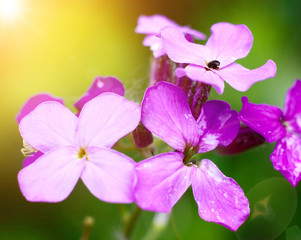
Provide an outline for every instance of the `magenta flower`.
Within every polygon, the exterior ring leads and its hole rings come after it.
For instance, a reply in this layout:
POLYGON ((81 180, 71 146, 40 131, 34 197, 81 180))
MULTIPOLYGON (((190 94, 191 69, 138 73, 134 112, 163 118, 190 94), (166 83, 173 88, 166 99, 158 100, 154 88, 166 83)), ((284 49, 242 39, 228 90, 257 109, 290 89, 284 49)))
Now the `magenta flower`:
POLYGON ((78 110, 80 112, 84 105, 90 100, 104 92, 113 92, 121 96, 124 96, 124 87, 121 81, 114 77, 109 76, 105 77, 100 76, 95 78, 93 82, 87 91, 79 100, 74 103, 74 105, 78 110))
POLYGON ((186 26, 181 26, 164 16, 160 15, 147 16, 141 15, 138 20, 138 24, 135 30, 136 33, 145 34, 147 35, 144 40, 143 43, 144 46, 149 46, 153 52, 154 57, 157 58, 162 56, 166 54, 162 44, 160 33, 163 28, 168 26, 177 28, 181 32, 188 35, 189 40, 191 37, 203 40, 207 37, 202 33, 192 29, 186 26))
POLYGON ((295 187, 301 179, 301 110, 301 80, 296 80, 293 86, 288 90, 285 101, 283 113, 279 107, 263 104, 257 104, 249 103, 246 97, 242 97, 243 107, 239 114, 240 120, 260 134, 270 143, 277 141, 275 148, 270 157, 271 160, 275 169, 281 172, 286 179, 295 187))
POLYGON ((268 60, 264 65, 256 69, 252 70, 247 69, 240 65, 234 62, 238 59, 246 57, 252 47, 253 39, 251 32, 245 25, 235 25, 228 23, 216 23, 211 28, 212 34, 205 45, 196 44, 187 41, 182 32, 175 28, 169 27, 164 28, 161 33, 164 49, 171 60, 178 63, 186 63, 189 65, 184 68, 179 68, 176 73, 179 77, 185 75, 193 80, 202 82, 213 86, 220 95, 224 90, 224 81, 226 81, 230 86, 239 91, 246 91, 256 82, 264 80, 275 76, 276 72, 276 65, 272 60, 268 60))
POLYGON ((185 92, 181 88, 166 82, 160 82, 155 86, 147 89, 142 104, 142 111, 141 118, 143 123, 148 129, 167 143, 177 151, 164 153, 147 159, 138 163, 136 167, 137 181, 135 189, 135 200, 140 207, 146 210, 168 213, 191 184, 195 199, 197 203, 200 217, 204 220, 221 224, 235 231, 246 219, 249 214, 249 205, 248 201, 239 185, 232 179, 225 176, 211 160, 205 158, 198 162, 194 154, 207 152, 214 149, 218 144, 227 145, 235 138, 239 128, 237 114, 226 102, 215 100, 207 102, 203 105, 202 113, 196 121, 192 115, 185 92))
POLYGON ((114 93, 104 93, 86 103, 78 117, 61 104, 53 101, 43 102, 21 120, 19 127, 21 135, 27 143, 44 154, 31 164, 21 170, 18 175, 18 179, 21 191, 28 201, 58 202, 64 200, 71 192, 80 177, 93 195, 102 200, 108 202, 129 203, 133 201, 133 190, 135 178, 134 166, 135 162, 130 158, 114 150, 110 149, 116 141, 133 130, 138 125, 140 118, 140 110, 138 105, 114 93))

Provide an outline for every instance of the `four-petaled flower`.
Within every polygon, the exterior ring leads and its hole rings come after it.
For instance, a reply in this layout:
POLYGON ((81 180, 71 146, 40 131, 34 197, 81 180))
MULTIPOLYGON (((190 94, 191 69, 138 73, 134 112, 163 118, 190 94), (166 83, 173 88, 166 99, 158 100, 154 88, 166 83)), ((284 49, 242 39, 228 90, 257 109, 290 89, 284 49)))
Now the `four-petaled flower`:
POLYGON ((224 90, 224 80, 237 91, 246 91, 256 82, 264 80, 275 76, 276 72, 276 65, 272 60, 268 60, 264 65, 256 69, 250 70, 234 62, 238 59, 246 57, 252 47, 253 39, 251 32, 245 25, 235 25, 228 23, 216 23, 211 28, 212 34, 205 45, 196 44, 187 41, 182 32, 175 28, 171 27, 164 28, 161 32, 163 47, 170 59, 178 63, 184 63, 189 64, 184 68, 177 68, 176 73, 179 77, 185 75, 193 80, 203 82, 213 86, 218 93, 222 94, 224 90))
MULTIPOLYGON (((121 81, 114 77, 110 76, 103 77, 101 76, 96 77, 91 85, 84 95, 73 104, 77 109, 79 114, 84 105, 90 100, 99 95, 105 92, 113 92, 121 96, 124 96, 124 87, 121 81)), ((40 103, 48 101, 56 101, 64 105, 64 101, 62 98, 58 98, 46 93, 41 93, 33 96, 28 99, 24 104, 17 115, 16 119, 18 123, 28 114, 37 107, 40 103)), ((30 152, 24 160, 23 163, 23 167, 28 166, 41 156, 44 154, 39 151, 35 152, 30 152)), ((26 142, 23 143, 27 144, 26 142)))
POLYGON ((283 113, 279 107, 263 104, 257 104, 249 103, 247 97, 242 97, 243 107, 239 114, 240 120, 260 134, 270 143, 277 141, 277 143, 273 152, 270 156, 272 162, 275 169, 281 172, 286 179, 295 187, 301 179, 301 103, 301 80, 296 80, 293 86, 288 91, 286 96, 283 113))
POLYGON ((143 43, 144 46, 149 46, 151 49, 155 58, 161 57, 166 54, 162 44, 160 33, 163 28, 169 26, 176 28, 181 32, 185 34, 187 38, 191 41, 193 41, 192 37, 196 39, 204 40, 207 37, 202 33, 186 26, 181 26, 164 16, 160 15, 147 16, 141 15, 138 20, 138 24, 135 30, 137 34, 138 33, 147 35, 144 40, 143 43))
POLYGON ((108 202, 129 203, 133 201, 133 191, 135 179, 134 167, 135 163, 132 159, 114 150, 110 149, 116 141, 136 128, 140 119, 140 109, 138 105, 114 93, 104 93, 86 103, 78 117, 60 103, 52 101, 43 102, 21 120, 19 127, 21 135, 28 144, 43 153, 35 162, 22 169, 18 175, 18 179, 21 191, 27 200, 32 201, 57 202, 64 200, 71 192, 80 177, 93 195, 102 200, 108 202))
POLYGON ((191 184, 198 207, 200 217, 207 221, 219 223, 235 231, 246 219, 249 214, 249 205, 248 201, 239 185, 232 179, 225 176, 210 159, 203 159, 198 163, 193 154, 207 152, 214 149, 218 144, 227 145, 235 138, 239 128, 239 123, 236 112, 225 102, 216 100, 206 102, 203 106, 202 112, 196 121, 192 115, 186 94, 181 88, 166 82, 160 82, 155 86, 147 89, 142 103, 141 118, 144 125, 153 133, 162 139, 177 151, 167 153, 163 153, 140 162, 136 165, 137 183, 135 189, 135 200, 142 209, 161 212, 169 212, 191 184))

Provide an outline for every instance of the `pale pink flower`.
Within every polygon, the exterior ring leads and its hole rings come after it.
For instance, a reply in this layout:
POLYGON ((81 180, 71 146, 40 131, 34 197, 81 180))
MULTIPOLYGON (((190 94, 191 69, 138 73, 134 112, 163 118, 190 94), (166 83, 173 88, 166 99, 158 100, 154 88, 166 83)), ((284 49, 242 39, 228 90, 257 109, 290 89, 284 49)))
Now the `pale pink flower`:
POLYGON ((64 200, 71 192, 80 177, 93 195, 102 200, 108 202, 129 203, 133 201, 133 189, 135 181, 134 167, 135 163, 132 159, 112 149, 113 144, 138 126, 140 118, 140 110, 138 105, 114 93, 104 93, 86 103, 78 117, 61 104, 53 101, 43 102, 21 120, 19 127, 21 135, 27 143, 44 154, 31 164, 21 170, 18 175, 18 179, 21 191, 28 201, 58 202, 64 200))

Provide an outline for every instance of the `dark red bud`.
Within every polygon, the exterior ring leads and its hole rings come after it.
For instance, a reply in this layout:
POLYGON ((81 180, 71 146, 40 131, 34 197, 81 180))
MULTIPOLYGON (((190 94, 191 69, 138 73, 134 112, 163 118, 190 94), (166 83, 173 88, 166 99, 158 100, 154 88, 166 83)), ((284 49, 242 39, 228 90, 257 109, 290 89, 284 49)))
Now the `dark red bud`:
POLYGON ((138 148, 142 148, 146 147, 152 143, 153 143, 153 137, 151 132, 140 122, 136 129, 132 132, 132 136, 133 136, 134 143, 138 148))
POLYGON ((230 145, 226 146, 227 147, 219 145, 215 150, 218 154, 223 155, 229 155, 241 153, 245 151, 255 147, 261 145, 265 142, 265 139, 259 134, 247 126, 245 125, 241 125, 239 132, 237 136, 230 145))

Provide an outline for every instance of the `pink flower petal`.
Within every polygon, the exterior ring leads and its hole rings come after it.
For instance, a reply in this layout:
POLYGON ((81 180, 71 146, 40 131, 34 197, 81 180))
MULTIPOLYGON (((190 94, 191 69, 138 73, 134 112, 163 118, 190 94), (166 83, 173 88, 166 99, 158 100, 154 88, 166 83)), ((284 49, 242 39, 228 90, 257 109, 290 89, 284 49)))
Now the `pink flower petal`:
POLYGON ((207 42, 206 45, 212 52, 212 58, 210 61, 214 60, 218 60, 220 63, 220 68, 224 67, 238 59, 243 58, 247 56, 252 46, 253 42, 253 38, 252 34, 248 28, 244 25, 235 25, 228 23, 223 22, 215 24, 211 27, 211 33, 212 33, 207 42))
POLYGON ((281 124, 282 113, 281 109, 275 106, 264 104, 257 104, 249 103, 247 97, 243 97, 242 100, 243 106, 239 114, 239 119, 244 123, 255 131, 262 135, 266 140, 266 141, 270 143, 276 141, 280 139, 286 135, 286 131, 285 127, 281 124))
POLYGON ((295 131, 301 133, 301 103, 300 105, 301 99, 301 82, 300 80, 296 80, 293 86, 288 90, 285 101, 284 108, 284 121, 288 122, 289 127, 290 127, 295 131))
POLYGON ((18 175, 18 179, 21 191, 26 199, 29 201, 38 202, 58 202, 64 200, 70 194, 77 182, 84 167, 83 160, 76 159, 76 149, 72 147, 61 147, 53 150, 45 154, 31 164, 21 170, 18 175))
POLYGON ((220 68, 217 72, 218 75, 227 82, 230 86, 239 91, 246 91, 255 83, 269 78, 273 78, 275 76, 276 72, 276 67, 275 63, 271 60, 268 60, 264 65, 258 68, 251 70, 248 69, 236 63, 233 63, 223 68, 220 68))
POLYGON ((197 145, 199 136, 196 122, 191 112, 185 92, 180 88, 172 84, 165 82, 159 82, 156 86, 148 88, 143 99, 142 106, 141 120, 145 127, 153 133, 162 139, 172 147, 180 151, 184 151, 186 145, 195 146, 197 145))
POLYGON ((56 148, 60 146, 66 146, 73 145, 75 132, 76 130, 78 120, 76 116, 68 109, 60 103, 51 101, 53 102, 43 102, 27 115, 24 117, 20 123, 19 128, 21 135, 25 141, 33 147, 45 153, 50 150, 56 148))
POLYGON ((145 210, 168 213, 177 202, 191 184, 190 173, 191 168, 184 165, 183 162, 183 153, 172 152, 174 153, 164 153, 147 159, 138 163, 136 167, 137 181, 135 189, 135 200, 139 207, 145 210))
POLYGON ((24 116, 25 116, 38 106, 41 103, 47 101, 56 101, 62 104, 64 104, 64 102, 62 98, 58 98, 46 93, 42 93, 44 94, 39 94, 35 95, 28 99, 22 107, 20 111, 17 115, 16 119, 19 124, 20 122, 24 116))
POLYGON ((103 93, 88 102, 83 108, 79 117, 79 123, 77 135, 77 139, 79 140, 79 146, 91 146, 112 147, 115 142, 136 128, 140 120, 140 109, 137 104, 126 99, 125 98, 114 93, 103 93))
POLYGON ((272 162, 275 169, 281 172, 286 179, 295 187, 296 187, 301 178, 301 139, 299 135, 293 133, 287 132, 286 136, 278 141, 273 152, 270 157, 272 162))
POLYGON ((165 49, 164 51, 163 44, 161 38, 156 35, 149 35, 147 36, 146 36, 143 42, 144 47, 145 46, 149 46, 151 49, 155 58, 158 58, 166 54, 165 49))
POLYGON ((191 180, 194 197, 197 203, 200 217, 206 221, 213 222, 223 225, 233 231, 236 231, 247 218, 250 212, 248 199, 245 196, 243 191, 237 183, 231 178, 225 176, 217 167, 214 163, 207 159, 202 159, 198 168, 192 167, 191 180))
POLYGON ((207 102, 203 106, 203 110, 197 121, 199 126, 200 131, 202 135, 200 141, 198 152, 202 153, 210 151, 217 147, 218 144, 225 146, 229 145, 237 135, 239 130, 240 125, 236 111, 230 109, 230 105, 226 102, 217 100, 212 100, 207 102))
POLYGON ((138 24, 135 30, 136 33, 147 34, 155 34, 159 33, 161 29, 167 26, 179 27, 177 26, 180 26, 173 21, 162 15, 155 15, 149 16, 141 15, 138 19, 138 24))
MULTIPOLYGON (((185 69, 186 76, 193 80, 202 82, 212 86, 216 90, 218 94, 222 94, 224 90, 224 81, 219 75, 214 72, 210 70, 207 71, 206 69, 200 66, 189 64, 185 69)), ((183 74, 182 71, 180 73, 179 70, 175 73, 179 74, 183 74)))
POLYGON ((74 106, 80 111, 87 102, 102 93, 107 92, 113 92, 121 96, 125 95, 124 94, 124 89, 123 85, 121 81, 114 77, 109 76, 107 77, 96 77, 92 84, 84 95, 76 102, 75 102, 74 106))
POLYGON ((194 38, 199 39, 204 39, 207 37, 202 33, 200 32, 190 28, 186 26, 181 26, 177 24, 177 23, 162 15, 157 15, 147 16, 143 15, 138 18, 138 24, 135 30, 136 33, 147 34, 158 34, 162 28, 170 26, 171 27, 175 27, 187 34, 191 34, 194 38))
POLYGON ((199 44, 195 44, 188 41, 187 40, 182 32, 178 29, 170 27, 167 27, 162 30, 161 36, 164 48, 169 58, 175 62, 180 63, 190 63, 206 67, 208 62, 215 59, 212 59, 210 50, 205 46, 199 44))
POLYGON ((23 162, 23 168, 33 163, 39 158, 43 155, 43 153, 39 151, 37 152, 32 154, 32 156, 26 157, 23 162))
POLYGON ((81 177, 84 183, 93 195, 103 201, 118 203, 129 203, 133 202, 133 192, 135 181, 135 173, 134 169, 135 163, 132 159, 114 150, 110 149, 93 147, 89 147, 86 151, 87 151, 87 161, 85 161, 85 169, 82 173, 81 177))

